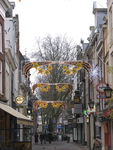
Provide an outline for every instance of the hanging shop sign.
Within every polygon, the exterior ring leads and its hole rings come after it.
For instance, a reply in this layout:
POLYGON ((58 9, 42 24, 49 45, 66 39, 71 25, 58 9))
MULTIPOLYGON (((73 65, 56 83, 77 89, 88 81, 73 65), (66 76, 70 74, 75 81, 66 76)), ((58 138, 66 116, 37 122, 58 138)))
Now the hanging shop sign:
POLYGON ((83 107, 82 109, 82 104, 75 104, 74 107, 74 113, 79 114, 77 113, 82 113, 83 111, 82 112, 83 107))
POLYGON ((104 93, 104 90, 107 85, 107 83, 103 82, 101 82, 96 85, 96 90, 100 93, 104 93))
POLYGON ((15 98, 15 102, 18 106, 19 105, 23 104, 25 100, 23 96, 20 95, 15 98))
POLYGON ((80 100, 78 96, 74 96, 74 102, 75 104, 80 102, 80 100))
POLYGON ((74 138, 74 140, 77 140, 77 128, 73 128, 74 138))
POLYGON ((97 111, 96 110, 95 103, 93 108, 90 108, 88 105, 88 111, 89 113, 93 113, 97 111))
POLYGON ((74 108, 74 101, 70 101, 70 107, 73 108, 74 108))

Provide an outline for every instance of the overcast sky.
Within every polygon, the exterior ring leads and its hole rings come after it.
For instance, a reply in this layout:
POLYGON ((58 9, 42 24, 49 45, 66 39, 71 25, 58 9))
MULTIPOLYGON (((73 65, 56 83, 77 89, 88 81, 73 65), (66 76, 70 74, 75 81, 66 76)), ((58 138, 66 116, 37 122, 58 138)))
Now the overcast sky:
MULTIPOLYGON (((18 14, 19 16, 19 20, 20 40, 20 50, 24 55, 25 53, 25 48, 27 51, 27 55, 30 52, 35 42, 35 37, 39 37, 39 36, 43 37, 47 35, 48 33, 52 35, 53 36, 59 35, 63 35, 67 32, 67 36, 73 38, 73 40, 76 44, 80 44, 80 39, 83 38, 85 43, 90 34, 89 26, 95 25, 94 24, 94 15, 92 14, 93 4, 93 0, 21 0, 21 2, 18 1, 20 0, 8 0, 11 1, 15 1, 15 8, 13 12, 13 15, 18 14)), ((107 7, 106 2, 106 0, 97 0, 98 6, 103 7, 107 7)))

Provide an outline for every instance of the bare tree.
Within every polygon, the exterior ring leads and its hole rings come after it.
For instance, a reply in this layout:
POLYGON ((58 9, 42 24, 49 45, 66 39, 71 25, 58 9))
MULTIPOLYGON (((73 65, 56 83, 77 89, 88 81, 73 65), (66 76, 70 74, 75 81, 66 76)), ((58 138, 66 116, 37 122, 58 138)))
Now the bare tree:
MULTIPOLYGON (((54 38, 52 38, 49 34, 48 36, 42 39, 38 38, 36 41, 35 51, 31 53, 31 58, 34 58, 35 61, 57 61, 55 62, 64 61, 72 61, 76 60, 76 44, 72 44, 74 43, 66 37, 66 35, 62 36, 64 37, 58 36, 54 38)), ((67 76, 62 68, 63 66, 59 63, 57 63, 52 65, 53 69, 51 70, 51 74, 47 75, 49 76, 43 75, 39 76, 38 75, 36 79, 37 83, 72 83, 72 81, 73 75, 71 75, 67 76)), ((51 86, 48 92, 41 92, 38 88, 36 89, 38 98, 40 100, 59 101, 64 101, 67 103, 71 100, 71 96, 70 91, 71 90, 67 89, 63 92, 59 92, 57 91, 55 86, 51 86)), ((50 115, 52 119, 55 118, 57 123, 59 115, 60 115, 62 111, 61 107, 57 108, 54 109, 51 105, 48 105, 47 109, 42 109, 42 111, 46 113, 47 120, 50 115)), ((43 66, 43 68, 46 67, 48 66, 43 66)), ((69 65, 68 67, 70 67, 69 65)))

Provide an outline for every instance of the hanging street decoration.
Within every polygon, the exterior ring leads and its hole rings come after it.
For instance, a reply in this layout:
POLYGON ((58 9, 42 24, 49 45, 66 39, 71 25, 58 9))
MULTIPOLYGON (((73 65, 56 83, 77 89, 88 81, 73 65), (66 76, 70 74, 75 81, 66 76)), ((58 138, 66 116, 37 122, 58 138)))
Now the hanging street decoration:
POLYGON ((84 68, 87 72, 88 74, 91 68, 91 66, 88 62, 80 61, 62 61, 64 62, 60 62, 58 63, 64 64, 62 69, 66 70, 65 71, 65 74, 69 75, 69 74, 73 73, 71 74, 77 73, 78 70, 82 68, 84 68), (69 69, 69 71, 66 65, 72 65, 75 66, 71 69, 73 70, 69 69))
POLYGON ((38 72, 38 74, 41 73, 39 74, 44 74, 48 76, 50 73, 50 72, 53 68, 52 69, 52 64, 57 64, 55 63, 63 64, 63 65, 62 69, 66 72, 63 72, 68 75, 70 74, 74 74, 77 73, 78 70, 82 68, 84 68, 87 72, 88 74, 91 70, 92 72, 90 64, 88 62, 80 61, 68 61, 58 62, 52 61, 40 62, 36 61, 38 62, 30 62, 25 64, 23 70, 24 76, 27 77, 28 75, 28 73, 31 68, 35 68, 38 72), (42 65, 48 65, 47 69, 43 70, 42 66, 41 68, 42 65), (73 68, 71 69, 67 69, 69 68, 65 65, 73 65, 73 68))
POLYGON ((73 90, 73 87, 72 84, 69 84, 69 83, 37 83, 37 84, 35 84, 32 87, 33 94, 36 88, 39 88, 40 90, 44 92, 48 92, 49 88, 50 88, 50 85, 56 85, 56 88, 58 92, 62 92, 65 91, 66 88, 69 88, 70 89, 70 93, 72 93, 73 90), (61 86, 59 87, 59 86, 61 86), (60 88, 60 87, 62 87, 60 88))
POLYGON ((65 85, 60 88, 57 84, 56 88, 58 92, 62 92, 66 90, 64 89, 68 88, 68 86, 66 83, 65 85))
POLYGON ((47 77, 49 73, 50 75, 50 70, 52 70, 52 64, 55 64, 56 62, 49 61, 43 62, 44 61, 40 62, 36 61, 38 62, 30 62, 25 64, 23 68, 23 72, 25 77, 28 77, 28 73, 31 68, 35 68, 38 72, 38 74, 41 73, 39 74, 43 74, 43 73, 47 75, 47 77), (47 69, 43 70, 41 66, 43 66, 44 65, 48 65, 47 69))
POLYGON ((95 66, 94 63, 89 71, 90 73, 89 74, 89 78, 92 83, 92 81, 95 82, 96 80, 97 79, 102 77, 99 75, 102 75, 98 73, 101 71, 101 68, 97 66, 95 66))
POLYGON ((57 108, 61 106, 62 109, 66 109, 66 103, 62 101, 36 101, 36 103, 35 101, 33 105, 34 109, 38 109, 39 107, 39 106, 43 108, 47 108, 48 104, 48 103, 52 103, 51 104, 53 108, 57 108))

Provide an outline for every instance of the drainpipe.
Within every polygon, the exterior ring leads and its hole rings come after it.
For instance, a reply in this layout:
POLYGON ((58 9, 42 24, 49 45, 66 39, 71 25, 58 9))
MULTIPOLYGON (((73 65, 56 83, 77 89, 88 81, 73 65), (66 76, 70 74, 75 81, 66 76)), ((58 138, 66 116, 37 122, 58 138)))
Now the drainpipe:
MULTIPOLYGON (((88 104, 90 101, 90 92, 89 79, 89 70, 88 72, 88 104)), ((90 113, 89 115, 89 150, 91 150, 91 145, 90 132, 90 113)), ((88 59, 89 61, 89 55, 87 55, 88 59)))

